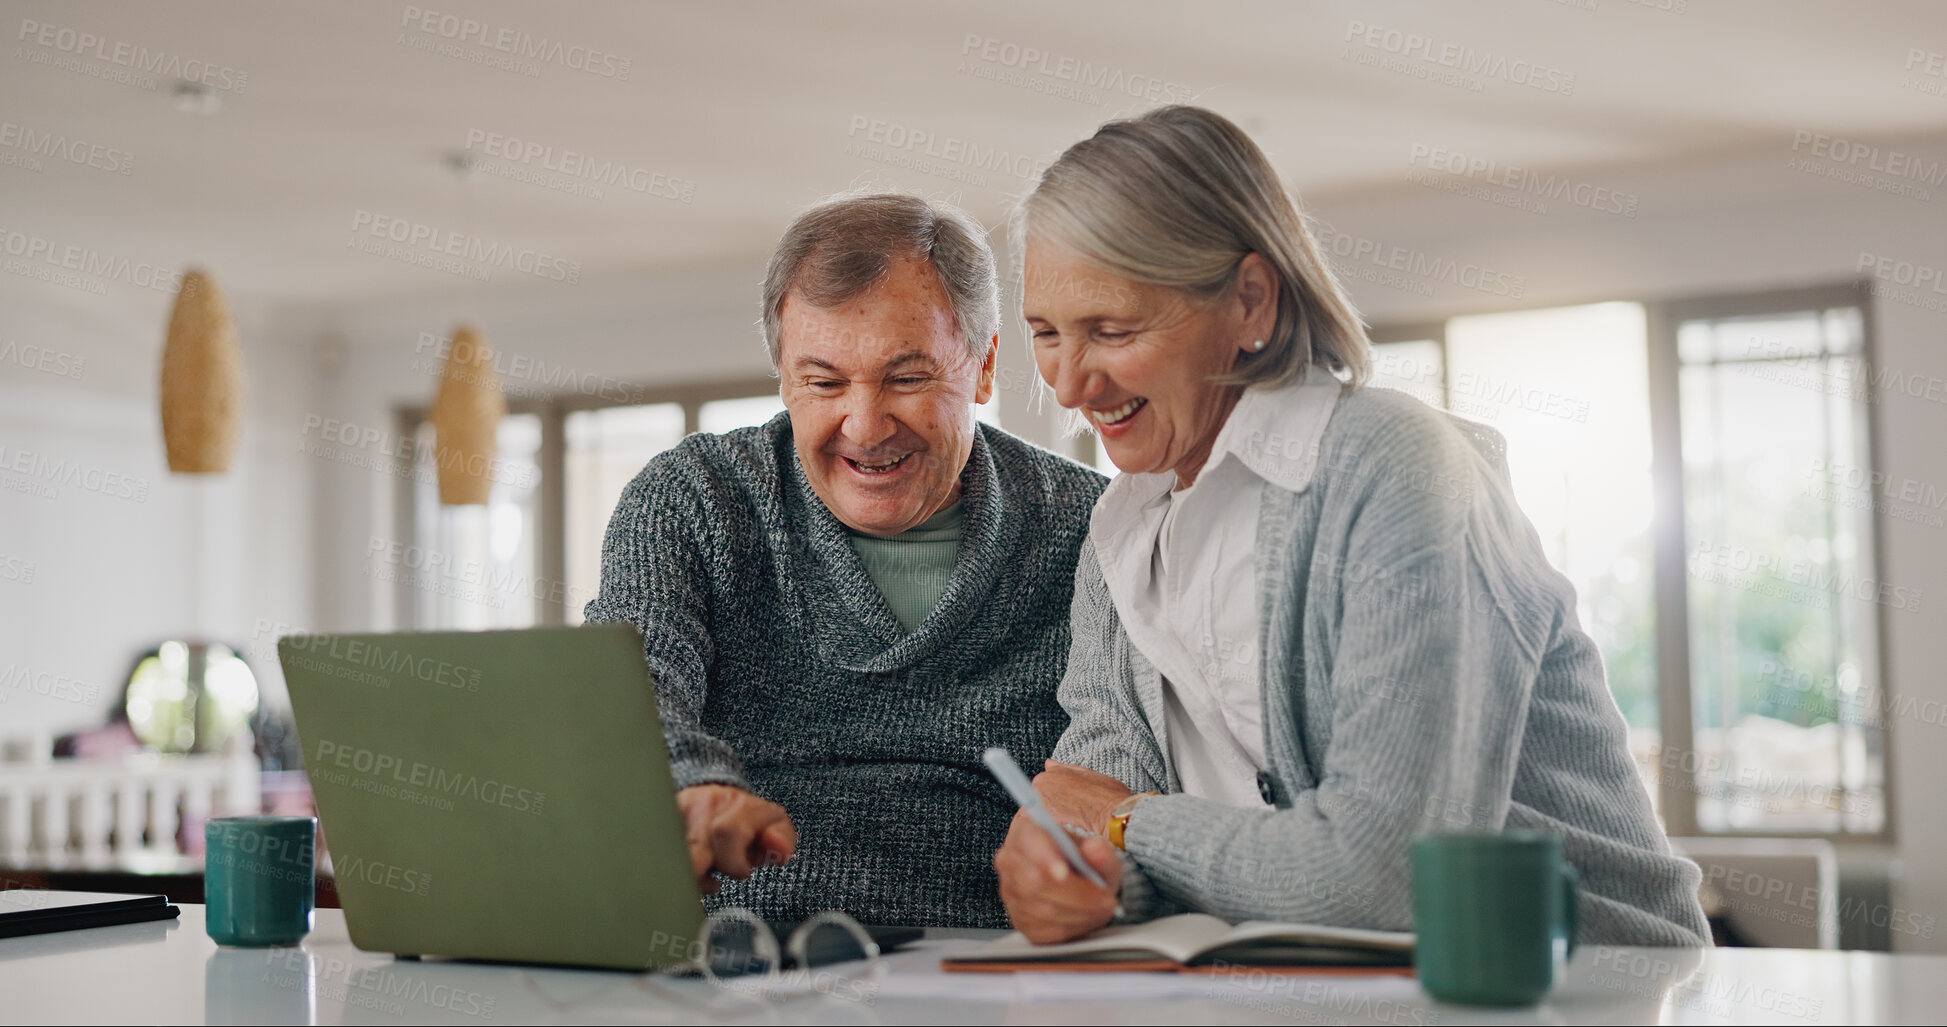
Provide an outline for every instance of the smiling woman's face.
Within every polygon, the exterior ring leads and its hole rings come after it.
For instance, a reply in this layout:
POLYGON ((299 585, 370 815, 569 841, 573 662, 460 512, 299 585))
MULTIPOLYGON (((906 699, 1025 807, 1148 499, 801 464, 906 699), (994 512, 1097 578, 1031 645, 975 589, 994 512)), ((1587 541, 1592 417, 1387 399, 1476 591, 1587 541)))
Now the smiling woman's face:
POLYGON ((797 453, 812 489, 841 522, 858 531, 887 537, 910 529, 959 499, 960 475, 970 454, 975 426, 973 406, 991 398, 994 370, 993 340, 983 362, 970 351, 935 269, 922 259, 896 260, 883 278, 863 294, 832 308, 820 308, 788 292, 780 308, 780 393, 789 413, 797 453))
POLYGON ((1182 487, 1194 482, 1242 388, 1212 382, 1232 370, 1239 352, 1249 352, 1253 339, 1264 338, 1275 318, 1275 303, 1263 303, 1262 258, 1246 256, 1236 289, 1209 302, 1198 302, 1180 290, 1140 283, 1108 272, 1067 249, 1030 235, 1025 251, 1023 313, 1032 333, 1037 367, 1063 407, 1080 410, 1100 435, 1107 454, 1119 469, 1129 472, 1175 472, 1182 487))

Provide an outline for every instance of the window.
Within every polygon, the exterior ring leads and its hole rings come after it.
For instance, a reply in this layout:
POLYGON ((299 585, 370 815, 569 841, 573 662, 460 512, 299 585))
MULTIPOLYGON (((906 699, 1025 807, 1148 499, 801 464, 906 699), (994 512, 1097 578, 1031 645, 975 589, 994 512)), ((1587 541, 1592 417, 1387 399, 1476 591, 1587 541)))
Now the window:
POLYGON ((1767 303, 1688 304, 1673 314, 1677 410, 1681 425, 1682 553, 1688 651, 1691 741, 1681 752, 1681 786, 1693 793, 1696 828, 1708 832, 1879 834, 1885 829, 1885 763, 1876 657, 1881 613, 1896 617, 1906 598, 1876 574, 1865 328, 1857 295, 1784 296, 1767 303))
POLYGON ((572 411, 565 418, 565 564, 568 599, 564 613, 565 623, 580 624, 584 606, 599 590, 600 552, 606 528, 624 489, 654 456, 679 442, 684 435, 685 413, 683 405, 674 402, 572 411))
POLYGON ((720 434, 742 427, 766 423, 776 414, 784 410, 784 404, 775 390, 768 394, 742 398, 711 401, 702 404, 699 413, 699 431, 720 434))
POLYGON ((543 400, 511 399, 498 433, 497 472, 488 505, 446 507, 438 503, 432 430, 420 408, 401 411, 401 426, 417 443, 410 487, 401 491, 400 540, 382 571, 395 585, 400 629, 484 629, 581 622, 582 611, 599 589, 601 543, 621 492, 650 459, 697 429, 719 433, 767 421, 783 408, 774 378, 659 391, 634 390, 627 405, 609 405, 576 395, 543 400))
POLYGON ((1403 390, 1430 404, 1498 430, 1508 441, 1507 460, 1517 499, 1538 532, 1546 556, 1575 585, 1579 620, 1602 652, 1610 687, 1630 728, 1630 748, 1654 795, 1660 730, 1655 663, 1650 439, 1644 307, 1629 303, 1604 304, 1455 318, 1443 324, 1393 328, 1375 333, 1374 386, 1403 390))
POLYGON ((1631 750, 1654 795, 1659 795, 1657 755, 1662 736, 1655 664, 1653 494, 1645 309, 1634 302, 1602 304, 1457 318, 1448 323, 1449 394, 1455 413, 1493 426, 1507 438, 1509 469, 1518 501, 1534 525, 1548 559, 1574 585, 1579 621, 1601 651, 1610 689, 1629 727, 1631 750))
POLYGON ((1877 616, 1904 593, 1876 576, 1865 319, 1858 292, 1837 289, 1659 304, 1617 303, 1455 318, 1443 324, 1375 331, 1375 385, 1400 389, 1497 429, 1507 438, 1514 489, 1550 560, 1576 587, 1579 619, 1602 653, 1611 689, 1629 727, 1630 747, 1670 832, 1883 837, 1888 832, 1877 616))
POLYGON ((433 428, 423 421, 415 426, 415 465, 411 481, 414 520, 411 545, 393 550, 393 563, 386 569, 398 585, 401 611, 411 625, 428 628, 486 629, 528 626, 534 622, 532 594, 539 569, 533 526, 537 518, 541 421, 533 413, 511 413, 500 422, 489 503, 483 505, 447 506, 439 504, 433 428))

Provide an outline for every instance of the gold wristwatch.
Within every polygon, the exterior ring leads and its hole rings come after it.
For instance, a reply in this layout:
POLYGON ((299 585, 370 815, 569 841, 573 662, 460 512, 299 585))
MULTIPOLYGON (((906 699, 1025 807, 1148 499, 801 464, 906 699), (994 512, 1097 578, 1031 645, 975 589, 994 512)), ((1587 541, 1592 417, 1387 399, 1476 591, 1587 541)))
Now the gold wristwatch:
POLYGON ((1111 809, 1107 824, 1106 835, 1111 844, 1119 850, 1125 849, 1125 831, 1131 814, 1142 799, 1159 794, 1153 791, 1130 795, 1118 803, 1111 809))

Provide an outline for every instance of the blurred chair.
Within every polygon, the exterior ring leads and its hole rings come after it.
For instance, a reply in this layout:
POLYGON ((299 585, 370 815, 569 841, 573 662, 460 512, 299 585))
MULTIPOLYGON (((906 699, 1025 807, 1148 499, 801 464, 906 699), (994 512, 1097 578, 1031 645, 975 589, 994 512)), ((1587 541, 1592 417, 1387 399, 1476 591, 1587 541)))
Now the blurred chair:
POLYGON ((1703 872, 1702 896, 1708 914, 1723 919, 1738 942, 1757 947, 1837 949, 1839 941, 1838 893, 1839 881, 1837 850, 1831 842, 1820 839, 1686 837, 1669 839, 1675 851, 1697 862, 1703 872))

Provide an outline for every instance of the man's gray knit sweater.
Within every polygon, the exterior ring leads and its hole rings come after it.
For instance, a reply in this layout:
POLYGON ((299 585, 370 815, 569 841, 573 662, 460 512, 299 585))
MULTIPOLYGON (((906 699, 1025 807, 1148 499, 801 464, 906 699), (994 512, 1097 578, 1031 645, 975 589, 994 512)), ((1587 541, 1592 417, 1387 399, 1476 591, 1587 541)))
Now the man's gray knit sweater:
POLYGON ((982 424, 961 478, 964 525, 956 566, 930 618, 907 634, 875 586, 839 522, 811 489, 796 456, 787 414, 764 425, 719 435, 696 434, 652 460, 623 493, 605 536, 600 592, 584 611, 587 622, 631 621, 644 636, 678 788, 707 783, 735 784, 785 807, 799 834, 798 854, 784 866, 759 869, 748 882, 727 882, 710 906, 744 906, 771 920, 791 920, 838 908, 868 923, 1006 927, 991 862, 1016 808, 979 762, 985 746, 1004 745, 1024 766, 1038 768, 1067 723, 1054 695, 1067 655, 1074 568, 1103 479, 1098 473, 982 424))

